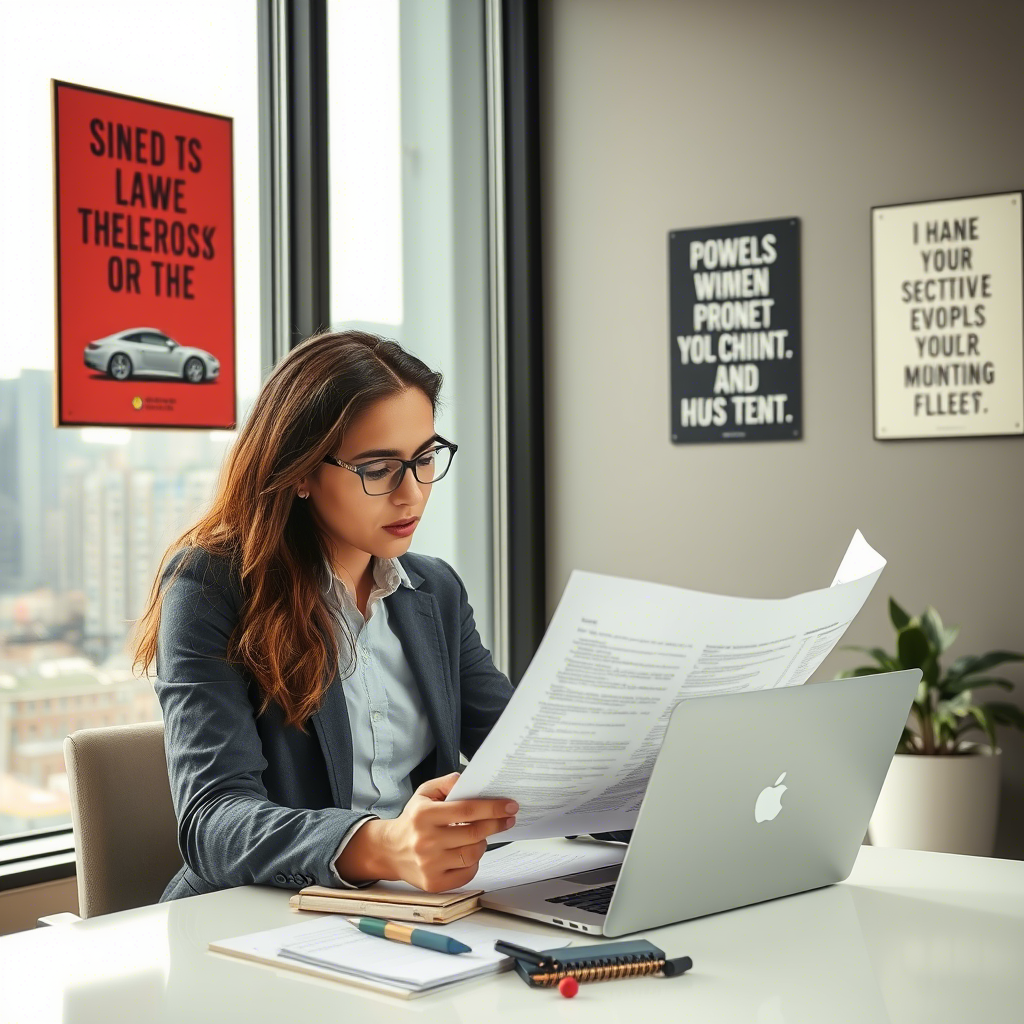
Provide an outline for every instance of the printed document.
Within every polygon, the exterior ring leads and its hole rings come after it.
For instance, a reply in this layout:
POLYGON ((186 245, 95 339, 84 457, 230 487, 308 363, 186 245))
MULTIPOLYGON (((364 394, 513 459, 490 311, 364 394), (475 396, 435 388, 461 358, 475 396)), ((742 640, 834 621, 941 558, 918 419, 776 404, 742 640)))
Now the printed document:
MULTIPOLYGON (((611 866, 623 862, 626 847, 597 843, 583 844, 561 838, 560 843, 544 844, 541 849, 530 843, 516 843, 486 850, 478 865, 478 870, 469 884, 445 892, 488 892, 573 873, 611 866)), ((375 884, 374 889, 392 889, 399 893, 419 890, 403 880, 384 880, 375 884)), ((506 841, 495 836, 495 841, 506 841)))
POLYGON ((683 699, 803 684, 830 653, 864 603, 886 563, 857 530, 830 587, 780 599, 753 599, 714 594, 574 569, 542 641, 502 715, 450 791, 446 799, 511 798, 520 804, 515 826, 488 838, 497 842, 632 829, 673 709, 683 699))

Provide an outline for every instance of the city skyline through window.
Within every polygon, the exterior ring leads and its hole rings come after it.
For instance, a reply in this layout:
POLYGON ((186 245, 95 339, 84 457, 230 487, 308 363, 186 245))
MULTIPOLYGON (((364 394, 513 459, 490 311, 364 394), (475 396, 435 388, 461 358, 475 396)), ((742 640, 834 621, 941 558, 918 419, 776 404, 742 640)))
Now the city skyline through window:
POLYGON ((51 78, 233 117, 238 422, 242 424, 263 379, 261 362, 257 26, 256 5, 244 0, 211 4, 184 0, 169 19, 167 9, 114 0, 86 6, 45 0, 7 9, 0 51, 0 75, 8 95, 21 98, 3 105, 2 130, 13 158, 0 162, 0 178, 7 203, 0 278, 6 315, 0 348, 0 835, 57 826, 71 822, 62 740, 77 729, 160 719, 151 679, 134 675, 126 642, 134 620, 144 611, 163 551, 209 501, 234 431, 54 427, 54 320, 51 78), (144 35, 160 39, 165 61, 137 43, 144 35))

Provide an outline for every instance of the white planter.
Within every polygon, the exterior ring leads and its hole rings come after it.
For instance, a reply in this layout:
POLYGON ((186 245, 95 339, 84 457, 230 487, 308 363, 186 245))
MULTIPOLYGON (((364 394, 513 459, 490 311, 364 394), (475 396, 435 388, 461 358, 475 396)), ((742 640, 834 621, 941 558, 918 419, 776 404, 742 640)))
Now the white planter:
POLYGON ((987 856, 993 853, 997 821, 1000 783, 1001 749, 997 747, 993 753, 987 745, 970 744, 971 753, 947 755, 896 754, 893 758, 870 821, 868 833, 872 845, 987 856))

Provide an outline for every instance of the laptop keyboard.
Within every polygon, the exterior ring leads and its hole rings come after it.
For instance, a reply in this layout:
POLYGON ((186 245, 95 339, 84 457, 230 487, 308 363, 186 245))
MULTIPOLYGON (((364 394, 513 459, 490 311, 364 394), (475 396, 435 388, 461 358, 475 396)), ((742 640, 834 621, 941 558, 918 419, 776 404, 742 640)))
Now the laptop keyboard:
POLYGON ((615 888, 615 883, 573 892, 556 897, 548 898, 544 902, 556 903, 584 910, 598 914, 606 914, 615 888))

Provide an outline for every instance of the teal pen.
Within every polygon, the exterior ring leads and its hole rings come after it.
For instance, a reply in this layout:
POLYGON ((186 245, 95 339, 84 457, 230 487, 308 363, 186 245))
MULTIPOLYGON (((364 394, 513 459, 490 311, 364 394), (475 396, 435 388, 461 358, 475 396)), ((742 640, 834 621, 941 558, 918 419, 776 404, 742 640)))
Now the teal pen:
POLYGON ((471 947, 452 937, 380 918, 366 917, 357 917, 353 922, 362 931, 379 937, 408 943, 450 954, 456 954, 473 951, 471 947))

